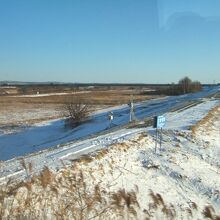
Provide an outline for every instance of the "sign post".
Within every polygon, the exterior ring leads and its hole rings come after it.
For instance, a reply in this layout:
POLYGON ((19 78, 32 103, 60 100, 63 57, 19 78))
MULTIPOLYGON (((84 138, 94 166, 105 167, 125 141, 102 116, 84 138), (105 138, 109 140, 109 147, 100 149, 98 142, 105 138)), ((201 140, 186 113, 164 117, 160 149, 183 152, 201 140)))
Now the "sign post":
POLYGON ((113 127, 112 126, 112 122, 114 118, 113 113, 114 112, 110 112, 108 115, 109 124, 109 128, 113 127))
POLYGON ((156 133, 155 146, 155 152, 156 154, 157 145, 158 133, 158 129, 156 127, 156 133))
POLYGON ((128 105, 130 109, 130 113, 129 122, 131 122, 135 119, 134 110, 133 96, 131 96, 130 101, 128 104, 128 105))
POLYGON ((153 127, 156 128, 156 132, 155 147, 155 152, 156 154, 157 147, 158 131, 159 128, 160 130, 160 136, 159 134, 160 142, 160 150, 161 152, 162 140, 162 128, 165 126, 166 120, 165 116, 161 115, 162 116, 155 116, 154 119, 154 123, 153 127))
POLYGON ((162 140, 162 128, 161 126, 160 133, 160 150, 161 152, 162 140))

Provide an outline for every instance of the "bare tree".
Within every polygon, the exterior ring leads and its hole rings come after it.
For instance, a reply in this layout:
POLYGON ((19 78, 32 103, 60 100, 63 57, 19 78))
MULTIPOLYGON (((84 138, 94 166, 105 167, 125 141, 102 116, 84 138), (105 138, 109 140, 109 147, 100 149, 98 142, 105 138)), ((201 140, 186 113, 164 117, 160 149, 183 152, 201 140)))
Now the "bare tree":
POLYGON ((82 123, 88 118, 91 111, 91 105, 89 105, 89 103, 84 100, 83 101, 80 97, 74 96, 65 104, 64 105, 64 115, 66 118, 66 125, 72 126, 73 127, 77 126, 82 123))
POLYGON ((192 81, 189 77, 185 77, 180 80, 179 81, 179 87, 180 89, 183 94, 193 92, 201 91, 202 89, 202 87, 199 81, 192 81))
POLYGON ((189 77, 185 77, 179 81, 179 84, 182 89, 182 90, 184 94, 190 92, 190 86, 192 82, 192 81, 189 77))
POLYGON ((202 86, 200 82, 199 81, 195 81, 191 83, 191 90, 192 92, 201 91, 202 90, 202 86))

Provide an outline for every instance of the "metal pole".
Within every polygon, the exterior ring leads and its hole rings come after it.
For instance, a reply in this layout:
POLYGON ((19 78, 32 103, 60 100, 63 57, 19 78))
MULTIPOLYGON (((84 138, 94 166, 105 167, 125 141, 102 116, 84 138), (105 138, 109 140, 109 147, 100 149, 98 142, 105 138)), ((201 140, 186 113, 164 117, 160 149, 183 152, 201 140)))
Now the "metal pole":
POLYGON ((156 132, 155 145, 155 152, 156 154, 157 145, 157 141, 158 133, 158 129, 156 127, 156 132))
POLYGON ((130 122, 132 122, 134 117, 133 114, 134 114, 133 110, 134 106, 133 108, 133 102, 131 102, 130 105, 130 122))
POLYGON ((161 127, 160 134, 160 150, 161 152, 162 139, 162 129, 161 127))
POLYGON ((129 105, 130 109, 130 120, 128 121, 132 122, 134 119, 134 106, 133 99, 133 95, 130 96, 130 101, 129 105))

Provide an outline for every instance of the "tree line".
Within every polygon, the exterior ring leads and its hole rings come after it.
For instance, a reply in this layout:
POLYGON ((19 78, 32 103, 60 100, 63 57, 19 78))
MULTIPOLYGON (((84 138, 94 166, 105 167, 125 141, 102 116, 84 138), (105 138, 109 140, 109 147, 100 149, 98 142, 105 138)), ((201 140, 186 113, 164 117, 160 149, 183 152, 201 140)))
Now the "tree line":
POLYGON ((173 83, 167 86, 163 87, 157 87, 156 86, 155 91, 147 92, 148 94, 157 95, 180 95, 184 94, 197 92, 202 90, 202 86, 200 82, 198 81, 193 81, 188 77, 187 76, 183 78, 179 80, 180 81, 176 84, 173 83))

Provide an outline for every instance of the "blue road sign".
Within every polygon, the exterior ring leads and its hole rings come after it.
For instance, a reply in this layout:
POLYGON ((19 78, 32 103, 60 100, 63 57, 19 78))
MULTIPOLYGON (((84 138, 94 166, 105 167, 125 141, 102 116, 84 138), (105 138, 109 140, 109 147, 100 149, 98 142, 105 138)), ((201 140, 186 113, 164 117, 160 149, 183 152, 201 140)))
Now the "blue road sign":
POLYGON ((163 128, 165 125, 166 120, 165 116, 158 116, 157 123, 157 128, 163 128))
POLYGON ((154 119, 154 128, 163 128, 165 126, 166 120, 165 116, 156 116, 154 119))

